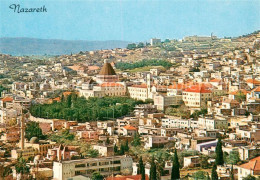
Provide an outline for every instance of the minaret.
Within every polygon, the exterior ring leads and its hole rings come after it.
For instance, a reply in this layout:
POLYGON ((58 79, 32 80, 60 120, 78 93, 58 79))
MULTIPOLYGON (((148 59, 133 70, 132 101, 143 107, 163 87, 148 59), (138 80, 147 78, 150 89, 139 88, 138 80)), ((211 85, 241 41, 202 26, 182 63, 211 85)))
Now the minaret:
POLYGON ((148 94, 148 98, 150 98, 151 90, 151 74, 149 74, 151 73, 147 74, 147 82, 148 94))
POLYGON ((21 126, 21 140, 20 138, 21 143, 20 146, 21 144, 21 149, 24 150, 24 133, 25 129, 24 124, 24 115, 22 112, 21 126))

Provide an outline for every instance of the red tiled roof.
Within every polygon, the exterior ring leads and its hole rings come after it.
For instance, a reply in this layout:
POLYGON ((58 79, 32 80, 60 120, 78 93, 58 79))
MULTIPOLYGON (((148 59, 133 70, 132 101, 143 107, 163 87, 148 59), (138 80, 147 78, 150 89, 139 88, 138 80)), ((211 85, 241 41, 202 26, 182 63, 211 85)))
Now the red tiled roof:
POLYGON ((119 83, 109 82, 104 83, 100 84, 101 87, 123 87, 123 85, 119 83))
POLYGON ((138 130, 136 128, 130 125, 126 125, 128 126, 124 126, 124 129, 129 130, 138 130))
POLYGON ((258 87, 257 87, 250 92, 260 92, 260 86, 258 87))
POLYGON ((167 87, 169 88, 167 89, 177 89, 181 90, 185 88, 185 84, 176 84, 176 83, 167 87))
POLYGON ((209 93, 213 92, 211 90, 213 86, 209 84, 205 84, 203 83, 201 84, 193 85, 184 90, 186 92, 202 93, 209 93))
POLYGON ((52 100, 56 101, 61 101, 61 98, 59 97, 57 97, 52 100))
POLYGON ((68 95, 72 94, 72 92, 66 91, 67 92, 63 92, 64 97, 65 96, 69 96, 68 95))
POLYGON ((209 81, 211 82, 221 82, 221 79, 213 79, 211 80, 209 81))
POLYGON ((241 165, 240 167, 246 169, 252 170, 255 171, 260 171, 260 156, 259 156, 255 158, 250 160, 249 162, 241 165))
POLYGON ((1 100, 4 102, 12 102, 13 100, 13 98, 6 96, 8 97, 5 97, 1 100))
POLYGON ((139 85, 132 85, 131 87, 143 88, 147 88, 147 85, 145 84, 141 84, 139 85))
MULTIPOLYGON (((107 177, 106 180, 141 180, 142 179, 141 175, 130 175, 128 176, 111 177, 107 177)), ((149 180, 149 178, 147 174, 145 176, 145 180, 149 180)))
POLYGON ((259 81, 255 79, 250 79, 246 80, 247 83, 258 84, 260 85, 260 81, 259 81))
POLYGON ((88 66, 88 70, 97 70, 101 68, 98 66, 88 66))
POLYGON ((240 89, 232 92, 229 92, 229 94, 234 95, 238 95, 239 93, 243 93, 245 95, 249 92, 244 89, 240 89))

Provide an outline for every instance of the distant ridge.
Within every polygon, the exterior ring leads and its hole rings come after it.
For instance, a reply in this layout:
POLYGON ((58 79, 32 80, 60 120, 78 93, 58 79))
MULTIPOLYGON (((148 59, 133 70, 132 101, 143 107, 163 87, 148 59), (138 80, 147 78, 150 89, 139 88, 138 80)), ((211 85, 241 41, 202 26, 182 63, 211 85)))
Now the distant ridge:
POLYGON ((60 55, 64 54, 77 53, 81 51, 87 51, 104 49, 123 48, 124 48, 131 42, 115 40, 101 41, 96 41, 74 40, 67 40, 49 39, 27 38, 20 37, 14 38, 9 38, 3 37, 5 38, 0 38, 0 53, 7 54, 16 55, 14 56, 29 55, 60 55))

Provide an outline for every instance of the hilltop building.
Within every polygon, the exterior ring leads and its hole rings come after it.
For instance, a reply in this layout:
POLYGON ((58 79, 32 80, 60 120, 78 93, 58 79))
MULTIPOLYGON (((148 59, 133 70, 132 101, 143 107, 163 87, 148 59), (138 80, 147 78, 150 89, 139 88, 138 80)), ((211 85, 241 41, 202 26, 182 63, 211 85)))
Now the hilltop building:
POLYGON ((95 77, 95 81, 92 79, 87 82, 83 83, 79 90, 80 94, 80 96, 83 96, 87 98, 91 97, 95 97, 114 96, 124 96, 126 93, 126 84, 122 82, 119 82, 119 78, 110 63, 105 60, 104 65, 101 70, 99 74, 95 77))

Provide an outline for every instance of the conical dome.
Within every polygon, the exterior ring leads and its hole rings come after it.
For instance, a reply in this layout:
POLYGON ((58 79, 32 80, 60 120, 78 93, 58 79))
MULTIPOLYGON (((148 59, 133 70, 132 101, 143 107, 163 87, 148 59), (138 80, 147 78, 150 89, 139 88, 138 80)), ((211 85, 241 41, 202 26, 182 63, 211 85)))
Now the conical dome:
POLYGON ((110 63, 109 64, 106 60, 99 74, 100 75, 116 75, 116 74, 113 68, 110 63))

